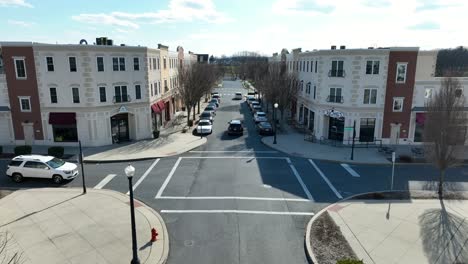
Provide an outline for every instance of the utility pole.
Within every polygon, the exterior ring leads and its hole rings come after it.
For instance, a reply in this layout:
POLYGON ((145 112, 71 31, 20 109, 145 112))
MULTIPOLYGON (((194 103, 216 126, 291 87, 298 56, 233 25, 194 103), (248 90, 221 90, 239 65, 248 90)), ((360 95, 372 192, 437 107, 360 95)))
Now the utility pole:
POLYGON ((395 161, 396 157, 395 152, 392 152, 392 168, 391 183, 391 190, 393 190, 394 180, 394 173, 395 161))
POLYGON ((355 145, 356 129, 356 122, 354 119, 353 129, 352 144, 351 158, 349 159, 353 160, 354 158, 354 149, 355 145))

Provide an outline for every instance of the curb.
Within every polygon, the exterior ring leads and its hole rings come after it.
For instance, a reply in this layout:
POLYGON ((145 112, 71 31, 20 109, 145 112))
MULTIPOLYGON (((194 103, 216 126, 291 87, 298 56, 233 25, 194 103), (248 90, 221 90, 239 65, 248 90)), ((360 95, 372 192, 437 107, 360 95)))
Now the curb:
MULTIPOLYGON (((334 206, 339 203, 350 200, 354 199, 356 197, 363 195, 376 193, 391 192, 411 192, 411 190, 380 190, 382 191, 366 192, 352 195, 327 206, 314 215, 309 221, 306 228, 305 241, 306 253, 306 257, 309 263, 312 264, 319 264, 313 252, 312 247, 310 242, 310 238, 311 228, 313 223, 323 212, 327 211, 330 207, 334 206)), ((417 190, 412 190, 415 191, 417 190)))
MULTIPOLYGON (((162 254, 157 262, 149 262, 152 263, 163 264, 167 263, 168 258, 169 254, 169 236, 166 224, 163 219, 161 215, 156 211, 145 203, 138 199, 133 199, 140 204, 153 216, 157 218, 161 225, 163 230, 162 230, 164 241, 162 254)), ((66 192, 79 190, 81 193, 81 188, 74 187, 72 188, 51 188, 29 189, 22 189, 14 191, 9 195, 1 199, 7 198, 11 199, 17 195, 21 191, 46 192, 50 190, 57 192, 66 192)), ((124 194, 117 191, 105 189, 105 190, 101 189, 101 190, 90 189, 88 192, 100 193, 101 194, 111 196, 125 203, 128 203, 128 195, 124 194)), ((139 211, 146 219, 150 225, 149 220, 147 214, 149 213, 139 211)), ((153 261, 150 254, 147 260, 153 261)), ((135 208, 136 211, 140 209, 135 208)))
POLYGON ((120 162, 137 161, 151 160, 152 159, 169 157, 176 156, 180 155, 194 149, 199 147, 207 143, 207 140, 205 136, 204 138, 204 142, 201 144, 197 146, 190 147, 184 148, 184 149, 173 153, 169 155, 170 154, 164 154, 156 156, 140 157, 142 158, 125 159, 105 160, 90 160, 85 157, 83 162, 87 164, 106 163, 116 163, 120 162))
MULTIPOLYGON (((317 158, 299 154, 295 154, 284 151, 278 148, 273 147, 271 144, 265 142, 263 137, 261 140, 263 144, 271 148, 284 153, 291 156, 295 157, 311 159, 322 161, 332 162, 339 163, 359 164, 362 165, 390 165, 393 163, 389 162, 387 163, 375 162, 362 162, 358 161, 342 160, 335 160, 329 159, 317 158)), ((402 164, 426 164, 424 163, 394 163, 399 165, 402 164)))

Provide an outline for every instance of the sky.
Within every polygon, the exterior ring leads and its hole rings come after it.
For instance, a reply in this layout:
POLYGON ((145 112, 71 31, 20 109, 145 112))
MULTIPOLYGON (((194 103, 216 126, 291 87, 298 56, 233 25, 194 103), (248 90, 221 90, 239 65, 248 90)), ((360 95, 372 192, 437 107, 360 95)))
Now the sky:
POLYGON ((242 51, 254 51, 266 55, 286 49, 302 48, 302 50, 329 49, 331 45, 344 45, 348 48, 403 46, 419 47, 425 50, 441 48, 449 48, 468 45, 468 36, 466 28, 468 9, 468 1, 464 0, 273 0, 156 0, 151 1, 139 0, 81 0, 77 1, 61 0, 0 0, 0 41, 28 41, 65 44, 78 44, 81 39, 85 39, 92 45, 96 37, 105 36, 114 40, 114 44, 138 45, 156 48, 158 43, 169 45, 170 50, 175 50, 177 46, 182 46, 187 51, 212 54, 216 56, 227 55, 242 51))

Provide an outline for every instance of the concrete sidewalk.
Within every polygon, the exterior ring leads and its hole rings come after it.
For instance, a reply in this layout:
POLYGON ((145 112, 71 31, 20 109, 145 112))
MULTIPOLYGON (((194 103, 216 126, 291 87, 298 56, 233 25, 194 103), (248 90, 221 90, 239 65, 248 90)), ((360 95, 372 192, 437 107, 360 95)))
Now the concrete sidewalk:
POLYGON ((350 160, 351 152, 351 147, 337 147, 304 141, 304 135, 296 132, 292 132, 288 131, 288 133, 277 135, 277 144, 273 144, 273 137, 263 137, 261 142, 272 148, 281 151, 290 155, 308 158, 335 161, 340 162, 355 163, 378 164, 389 164, 391 163, 385 156, 378 152, 377 148, 354 148, 354 159, 350 160))
MULTIPOLYGON (((24 264, 46 263, 69 264, 78 263, 82 264, 93 263, 112 264, 129 263, 132 257, 130 213, 128 196, 114 191, 88 189, 88 194, 82 195, 81 189, 73 189, 47 188, 16 191, 0 200, 0 232, 7 232, 11 239, 7 248, 6 256, 11 256, 16 252, 20 253, 24 264)), ((140 263, 165 263, 167 259, 169 250, 169 239, 165 224, 160 215, 146 205, 135 201, 135 212, 140 263), (158 241, 151 243, 150 239, 153 226, 159 232, 158 241)))
POLYGON ((338 203, 328 208, 328 212, 337 225, 359 259, 363 259, 364 263, 464 263, 468 263, 468 200, 446 200, 442 202, 437 199, 412 199, 410 200, 352 200, 338 203))

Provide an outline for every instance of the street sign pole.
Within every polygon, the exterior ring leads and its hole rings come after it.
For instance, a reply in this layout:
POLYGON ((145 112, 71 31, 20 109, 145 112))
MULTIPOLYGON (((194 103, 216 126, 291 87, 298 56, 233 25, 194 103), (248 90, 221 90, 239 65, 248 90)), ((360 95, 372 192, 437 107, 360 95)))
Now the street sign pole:
POLYGON ((391 183, 391 190, 393 190, 394 177, 394 173, 395 159, 395 152, 392 152, 392 168, 391 183))
POLYGON ((352 146, 351 156, 351 160, 355 159, 354 158, 354 148, 355 144, 356 128, 356 122, 354 119, 353 130, 352 146))
POLYGON ((81 140, 79 140, 79 148, 80 162, 81 168, 82 182, 83 194, 85 194, 87 193, 85 181, 85 175, 83 161, 84 160, 83 157, 81 142, 81 140))

